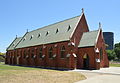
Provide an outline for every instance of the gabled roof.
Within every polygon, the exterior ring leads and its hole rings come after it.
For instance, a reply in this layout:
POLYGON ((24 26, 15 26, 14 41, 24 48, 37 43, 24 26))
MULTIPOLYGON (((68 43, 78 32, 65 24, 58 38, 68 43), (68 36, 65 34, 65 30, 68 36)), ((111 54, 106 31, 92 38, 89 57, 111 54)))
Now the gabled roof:
POLYGON ((84 32, 81 39, 79 44, 78 47, 86 47, 95 46, 96 43, 98 38, 99 32, 99 30, 95 30, 97 31, 84 32))
POLYGON ((22 37, 17 37, 19 38, 16 37, 12 43, 11 43, 7 49, 8 50, 12 50, 16 48, 14 47, 18 44, 22 37))
POLYGON ((75 29, 83 14, 82 12, 81 16, 77 16, 63 21, 50 25, 46 26, 42 28, 36 29, 38 30, 34 30, 30 32, 29 32, 23 36, 23 37, 19 43, 16 47, 16 48, 20 48, 32 46, 45 44, 59 42, 63 41, 67 41, 71 39, 70 38, 75 29))

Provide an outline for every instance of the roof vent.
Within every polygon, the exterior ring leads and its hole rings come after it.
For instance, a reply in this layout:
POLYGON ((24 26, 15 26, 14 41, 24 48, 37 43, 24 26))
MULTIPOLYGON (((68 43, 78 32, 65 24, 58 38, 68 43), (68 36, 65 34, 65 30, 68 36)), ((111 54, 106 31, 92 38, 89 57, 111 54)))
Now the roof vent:
POLYGON ((14 47, 15 43, 14 42, 12 46, 14 47))
POLYGON ((26 37, 24 37, 23 41, 27 40, 26 39, 26 37))
POLYGON ((56 32, 57 33, 60 31, 57 29, 56 32))
POLYGON ((31 35, 30 40, 33 38, 33 35, 31 35))
POLYGON ((38 39, 41 35, 41 34, 40 32, 38 35, 38 39))
POLYGON ((47 31, 46 36, 49 34, 49 31, 47 31))
POLYGON ((71 29, 70 24, 67 31, 69 31, 71 29))

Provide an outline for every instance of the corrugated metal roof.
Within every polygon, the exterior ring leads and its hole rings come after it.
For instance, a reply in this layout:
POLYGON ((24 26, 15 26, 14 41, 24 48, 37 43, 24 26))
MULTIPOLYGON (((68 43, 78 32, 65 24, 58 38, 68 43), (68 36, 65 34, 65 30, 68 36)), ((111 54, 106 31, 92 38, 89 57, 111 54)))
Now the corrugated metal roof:
POLYGON ((96 40, 99 33, 99 30, 95 30, 97 31, 84 32, 82 36, 81 40, 78 47, 84 47, 95 46, 96 40))
POLYGON ((8 50, 13 50, 18 43, 21 39, 23 37, 17 37, 19 38, 15 38, 13 42, 11 43, 7 49, 8 50))
POLYGON ((82 15, 81 16, 77 16, 63 21, 47 26, 46 26, 42 28, 36 29, 38 30, 34 30, 30 32, 29 32, 26 34, 25 35, 21 40, 20 42, 16 47, 16 48, 20 48, 32 46, 51 43, 57 42, 70 40, 69 39, 72 33, 75 29, 82 15))

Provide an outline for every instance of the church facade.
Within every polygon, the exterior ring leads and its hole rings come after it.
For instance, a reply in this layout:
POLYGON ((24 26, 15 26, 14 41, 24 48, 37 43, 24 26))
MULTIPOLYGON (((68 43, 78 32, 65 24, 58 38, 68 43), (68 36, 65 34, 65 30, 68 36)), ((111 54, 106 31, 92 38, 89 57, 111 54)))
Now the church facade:
POLYGON ((5 63, 11 65, 16 65, 31 66, 47 68, 64 69, 82 69, 80 68, 89 69, 99 69, 102 67, 109 67, 109 63, 106 51, 105 49, 106 49, 102 31, 101 27, 97 30, 93 31, 89 31, 89 30, 85 16, 84 12, 82 12, 80 16, 78 16, 62 21, 40 28, 39 29, 28 32, 27 31, 23 37, 16 37, 14 41, 10 44, 8 48, 7 47, 6 59, 5 63))

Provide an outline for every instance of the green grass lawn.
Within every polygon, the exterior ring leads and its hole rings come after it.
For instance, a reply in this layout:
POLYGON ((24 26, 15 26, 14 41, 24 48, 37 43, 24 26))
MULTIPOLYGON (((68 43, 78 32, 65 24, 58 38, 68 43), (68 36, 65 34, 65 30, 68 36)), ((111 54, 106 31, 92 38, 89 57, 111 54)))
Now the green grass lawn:
POLYGON ((117 64, 113 63, 115 64, 110 64, 111 67, 120 67, 120 64, 117 64))
POLYGON ((18 66, 6 65, 2 62, 0 64, 0 70, 41 70, 38 68, 26 67, 18 66))
POLYGON ((75 72, 62 71, 52 70, 47 69, 33 68, 27 67, 15 66, 5 65, 4 63, 0 63, 0 83, 72 83, 77 82, 77 81, 86 79, 87 78, 83 75, 79 73, 75 72))

